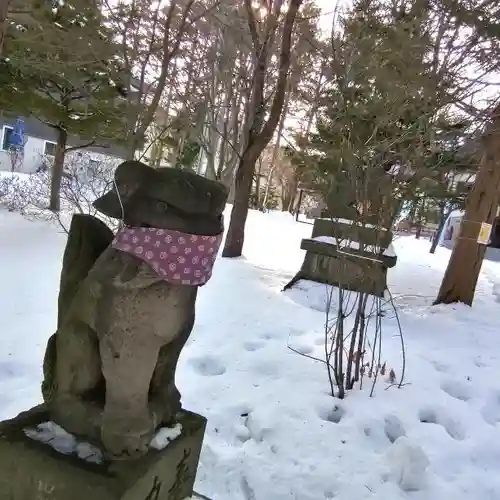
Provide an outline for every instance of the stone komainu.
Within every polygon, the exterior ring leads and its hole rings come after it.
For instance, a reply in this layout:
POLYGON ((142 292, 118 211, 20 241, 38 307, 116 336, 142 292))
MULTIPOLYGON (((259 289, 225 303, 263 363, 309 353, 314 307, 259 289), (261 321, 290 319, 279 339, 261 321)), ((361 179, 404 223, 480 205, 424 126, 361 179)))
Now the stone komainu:
POLYGON ((180 394, 175 385, 175 371, 179 355, 193 328, 198 287, 208 279, 223 231, 223 212, 228 194, 225 186, 190 172, 171 168, 153 169, 139 162, 129 161, 121 164, 115 172, 115 187, 94 203, 95 208, 106 216, 123 220, 126 230, 116 237, 103 222, 89 215, 75 215, 72 221, 63 260, 59 295, 57 332, 49 339, 44 361, 43 396, 52 420, 71 433, 102 444, 110 457, 115 459, 136 458, 147 453, 149 443, 156 429, 173 422, 181 408, 180 394), (182 243, 173 246, 174 237, 182 243), (196 267, 186 265, 196 262, 196 267))

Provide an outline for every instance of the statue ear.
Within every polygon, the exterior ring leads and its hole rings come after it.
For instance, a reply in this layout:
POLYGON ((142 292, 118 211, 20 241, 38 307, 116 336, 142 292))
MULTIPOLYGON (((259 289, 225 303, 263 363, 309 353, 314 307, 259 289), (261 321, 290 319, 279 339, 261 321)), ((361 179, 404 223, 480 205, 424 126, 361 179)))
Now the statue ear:
POLYGON ((224 210, 228 195, 228 190, 223 184, 206 178, 189 171, 172 168, 153 168, 139 161, 126 161, 119 165, 115 173, 115 181, 112 189, 94 202, 93 206, 100 212, 110 217, 122 219, 125 207, 131 205, 132 200, 139 198, 154 200, 158 202, 163 202, 185 214, 193 216, 220 216, 224 210))
POLYGON ((125 161, 118 166, 115 172, 113 187, 101 197, 94 201, 93 205, 95 209, 107 216, 118 219, 122 219, 124 208, 135 194, 140 193, 144 186, 149 184, 149 180, 155 176, 154 169, 139 161, 125 161))
POLYGON ((75 214, 72 219, 63 258, 58 299, 58 327, 62 324, 66 314, 71 310, 70 306, 81 284, 85 279, 99 257, 111 243, 114 237, 112 231, 100 220, 90 215, 84 214, 75 214))
POLYGON ((115 190, 113 189, 94 201, 92 204, 95 209, 101 213, 115 219, 121 219, 123 215, 121 206, 120 201, 115 190))

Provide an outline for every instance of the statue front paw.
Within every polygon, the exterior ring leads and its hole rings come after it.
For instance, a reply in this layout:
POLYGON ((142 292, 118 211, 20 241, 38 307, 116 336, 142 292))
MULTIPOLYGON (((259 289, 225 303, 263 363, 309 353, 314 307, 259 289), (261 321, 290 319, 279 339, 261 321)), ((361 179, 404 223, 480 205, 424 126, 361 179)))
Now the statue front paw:
POLYGON ((108 418, 104 417, 101 428, 101 436, 102 442, 110 459, 115 460, 124 460, 137 459, 146 455, 155 430, 155 423, 152 417, 142 418, 108 418))

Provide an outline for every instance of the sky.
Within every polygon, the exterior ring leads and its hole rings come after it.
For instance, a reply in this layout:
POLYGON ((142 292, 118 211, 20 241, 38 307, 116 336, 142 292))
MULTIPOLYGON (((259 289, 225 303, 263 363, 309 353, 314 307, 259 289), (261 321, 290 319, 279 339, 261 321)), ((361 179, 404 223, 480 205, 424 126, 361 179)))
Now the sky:
MULTIPOLYGON (((329 36, 333 19, 333 14, 337 6, 342 7, 346 7, 352 4, 352 0, 315 0, 316 5, 322 10, 322 14, 319 23, 322 30, 329 36)), ((480 108, 490 107, 492 98, 497 98, 498 94, 498 87, 500 80, 500 74, 496 73, 486 79, 494 84, 486 88, 477 94, 474 99, 474 104, 480 108)), ((475 68, 471 68, 470 78, 475 76, 475 68)))
POLYGON ((321 30, 322 29, 326 31, 330 31, 333 17, 333 13, 335 9, 337 4, 341 5, 346 3, 350 0, 339 0, 338 2, 335 0, 316 0, 316 4, 322 9, 322 15, 320 21, 321 30))

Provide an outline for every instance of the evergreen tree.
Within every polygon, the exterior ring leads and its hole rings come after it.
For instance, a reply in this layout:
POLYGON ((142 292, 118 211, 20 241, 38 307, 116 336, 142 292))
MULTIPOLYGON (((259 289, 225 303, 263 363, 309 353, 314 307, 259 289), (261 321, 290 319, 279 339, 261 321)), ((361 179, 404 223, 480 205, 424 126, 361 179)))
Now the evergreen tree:
POLYGON ((68 146, 68 141, 75 135, 79 141, 78 148, 87 145, 120 142, 120 138, 125 136, 122 116, 127 105, 126 93, 118 84, 122 75, 113 58, 115 46, 112 38, 103 21, 98 1, 72 0, 56 3, 52 6, 51 2, 35 2, 29 14, 25 13, 12 19, 8 26, 4 46, 3 57, 0 61, 0 109, 11 115, 32 116, 57 130, 57 143, 52 171, 50 210, 60 210, 59 193, 66 153, 77 146, 68 146))
MULTIPOLYGON (((479 113, 469 101, 462 106, 472 114, 485 118, 481 131, 481 156, 474 184, 467 198, 465 212, 460 229, 460 234, 455 243, 435 304, 461 302, 472 306, 476 286, 486 250, 486 245, 480 244, 477 240, 482 223, 495 224, 500 197, 500 107, 497 94, 487 113, 483 110, 479 113)), ((443 9, 455 23, 463 26, 461 42, 468 54, 466 61, 470 68, 477 71, 468 77, 473 80, 477 89, 481 91, 494 76, 497 80, 500 66, 500 4, 495 0, 487 0, 479 2, 468 2, 461 0, 441 0, 440 4, 443 9)))
POLYGON ((340 20, 340 34, 332 41, 333 52, 328 58, 330 81, 319 110, 315 133, 310 134, 305 151, 305 160, 315 174, 316 181, 329 201, 329 208, 334 216, 339 209, 346 213, 346 207, 360 218, 362 214, 376 215, 381 225, 390 226, 398 212, 404 199, 408 198, 424 180, 435 179, 439 174, 433 159, 440 146, 439 135, 442 122, 449 120, 444 111, 450 103, 451 87, 444 70, 437 79, 436 62, 428 55, 432 53, 433 35, 432 12, 428 3, 417 0, 400 3, 397 8, 385 1, 358 0, 340 20))

